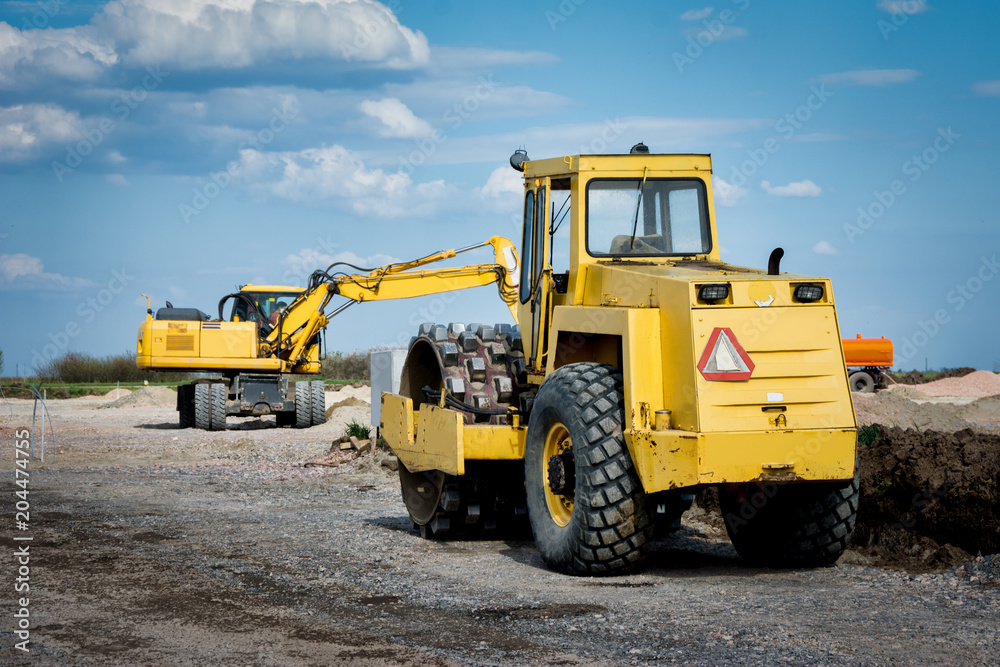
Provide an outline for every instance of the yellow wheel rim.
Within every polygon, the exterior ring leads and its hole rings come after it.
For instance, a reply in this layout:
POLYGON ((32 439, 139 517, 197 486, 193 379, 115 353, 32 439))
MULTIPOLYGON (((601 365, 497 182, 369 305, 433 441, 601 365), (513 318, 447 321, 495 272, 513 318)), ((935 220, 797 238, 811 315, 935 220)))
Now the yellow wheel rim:
POLYGON ((558 495, 552 492, 550 483, 548 462, 552 457, 572 450, 572 444, 568 430, 563 424, 557 423, 551 427, 546 437, 542 462, 543 474, 543 484, 546 501, 550 515, 554 522, 562 528, 569 524, 572 515, 574 503, 573 498, 562 495, 558 495))

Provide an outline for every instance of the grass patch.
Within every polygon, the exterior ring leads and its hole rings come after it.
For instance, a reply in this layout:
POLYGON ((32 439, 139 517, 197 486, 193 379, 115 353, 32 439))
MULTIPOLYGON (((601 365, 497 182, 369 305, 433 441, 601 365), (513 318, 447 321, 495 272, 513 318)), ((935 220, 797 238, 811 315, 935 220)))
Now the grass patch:
POLYGON ((349 437, 354 437, 360 440, 370 439, 371 435, 371 426, 359 423, 354 419, 345 426, 345 435, 349 437))

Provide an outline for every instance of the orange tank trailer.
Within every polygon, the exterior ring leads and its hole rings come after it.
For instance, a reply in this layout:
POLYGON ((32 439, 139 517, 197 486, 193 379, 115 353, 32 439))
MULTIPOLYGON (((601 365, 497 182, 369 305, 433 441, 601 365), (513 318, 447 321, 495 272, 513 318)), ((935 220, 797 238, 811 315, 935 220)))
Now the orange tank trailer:
POLYGON ((893 366, 893 346, 892 341, 885 338, 865 338, 859 333, 855 339, 842 339, 846 366, 852 370, 849 377, 852 390, 860 392, 870 392, 886 386, 886 379, 883 371, 893 366))

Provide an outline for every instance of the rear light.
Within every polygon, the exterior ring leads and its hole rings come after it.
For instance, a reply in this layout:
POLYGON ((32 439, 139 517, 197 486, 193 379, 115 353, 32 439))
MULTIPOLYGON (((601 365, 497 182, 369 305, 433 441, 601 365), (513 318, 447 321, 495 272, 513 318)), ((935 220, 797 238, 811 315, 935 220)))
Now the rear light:
POLYGON ((729 292, 729 284, 704 284, 699 287, 698 296, 701 301, 712 303, 728 298, 729 292))
POLYGON ((824 295, 823 285, 804 283, 796 285, 794 292, 794 299, 798 302, 809 303, 821 300, 824 295))

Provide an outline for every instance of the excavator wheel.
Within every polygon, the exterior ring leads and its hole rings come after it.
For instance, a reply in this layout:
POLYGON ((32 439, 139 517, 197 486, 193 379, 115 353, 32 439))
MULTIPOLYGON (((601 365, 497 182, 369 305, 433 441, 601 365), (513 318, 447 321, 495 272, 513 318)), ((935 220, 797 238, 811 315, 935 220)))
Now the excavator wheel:
POLYGON ((311 423, 313 426, 325 423, 326 419, 325 386, 322 380, 310 382, 311 388, 311 423))
POLYGON ((210 430, 211 426, 211 392, 210 385, 205 383, 199 383, 194 386, 194 424, 195 428, 203 430, 210 430))
POLYGON ((641 565, 647 553, 655 530, 649 506, 623 436, 624 414, 623 379, 620 371, 609 365, 588 362, 570 364, 557 369, 543 383, 534 402, 528 428, 524 461, 527 498, 532 533, 544 561, 552 569, 574 575, 601 575, 626 573, 641 565))
POLYGON ((302 381, 295 382, 295 424, 296 428, 308 428, 312 423, 312 382, 302 381))
POLYGON ((211 416, 210 430, 217 431, 224 431, 226 427, 226 410, 227 388, 225 384, 221 383, 212 383, 210 386, 210 408, 211 416))
POLYGON ((181 429, 191 428, 195 427, 194 385, 188 384, 178 386, 178 401, 179 423, 181 429))
MULTIPOLYGON (((412 398, 415 411, 425 402, 437 404, 438 399, 427 396, 423 388, 453 397, 460 405, 448 406, 461 414, 466 424, 507 424, 508 415, 503 412, 518 404, 519 391, 525 378, 523 349, 518 328, 507 324, 491 326, 454 323, 446 326, 427 323, 421 326, 410 347, 402 372, 400 394, 412 398)), ((399 472, 403 499, 413 524, 425 538, 477 534, 494 529, 524 531, 526 524, 523 472, 519 462, 471 462, 466 462, 466 474, 459 477, 436 471, 412 473, 401 464, 399 472)))

